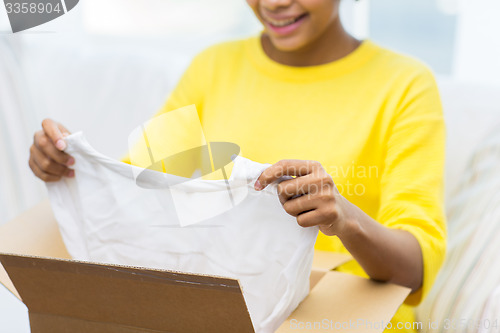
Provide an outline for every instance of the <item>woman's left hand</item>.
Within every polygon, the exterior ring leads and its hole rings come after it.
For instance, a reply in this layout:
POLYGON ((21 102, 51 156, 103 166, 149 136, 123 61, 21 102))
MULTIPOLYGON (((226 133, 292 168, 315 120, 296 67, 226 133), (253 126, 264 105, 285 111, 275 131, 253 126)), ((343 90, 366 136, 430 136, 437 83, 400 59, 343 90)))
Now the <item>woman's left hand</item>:
POLYGON ((255 184, 255 190, 261 190, 274 181, 283 176, 294 176, 296 177, 282 182, 278 186, 278 192, 280 200, 286 211, 297 219, 298 224, 304 227, 318 226, 323 233, 329 236, 335 235, 339 237, 345 247, 363 268, 366 273, 373 279, 379 281, 388 281, 408 287, 415 291, 421 287, 423 279, 423 265, 421 248, 415 236, 407 231, 387 227, 372 218, 342 196, 337 189, 331 177, 324 169, 319 162, 296 160, 282 160, 264 171, 255 184))
POLYGON ((286 212, 295 217, 299 225, 303 227, 307 227, 318 226, 323 233, 330 236, 335 235, 340 235, 347 228, 347 221, 346 214, 349 209, 350 204, 346 199, 341 196, 334 183, 332 178, 325 170, 320 163, 315 161, 293 160, 281 160, 264 171, 255 183, 255 190, 261 190, 273 182, 284 176, 294 176, 295 178, 285 180, 278 184, 278 192, 279 198, 286 212))

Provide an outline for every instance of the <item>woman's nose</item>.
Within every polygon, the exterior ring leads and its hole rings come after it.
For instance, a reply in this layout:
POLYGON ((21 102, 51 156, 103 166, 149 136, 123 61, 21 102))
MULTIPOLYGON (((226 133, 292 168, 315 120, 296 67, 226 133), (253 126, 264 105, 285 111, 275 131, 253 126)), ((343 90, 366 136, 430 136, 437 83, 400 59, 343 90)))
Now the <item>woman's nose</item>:
POLYGON ((261 0, 260 2, 260 6, 263 7, 268 10, 276 10, 284 7, 288 7, 296 0, 261 0))

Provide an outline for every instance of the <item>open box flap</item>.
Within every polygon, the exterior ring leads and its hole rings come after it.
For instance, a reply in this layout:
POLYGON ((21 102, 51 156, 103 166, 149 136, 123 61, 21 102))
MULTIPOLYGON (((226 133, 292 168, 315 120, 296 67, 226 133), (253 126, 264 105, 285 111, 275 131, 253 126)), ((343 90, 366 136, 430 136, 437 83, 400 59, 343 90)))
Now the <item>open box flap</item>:
MULTIPOLYGON (((62 239, 58 226, 51 209, 49 201, 45 200, 36 206, 7 223, 0 226, 0 252, 61 258, 67 259, 70 258, 62 239)), ((17 297, 20 298, 16 290, 2 266, 0 266, 0 282, 17 297)))
POLYGON ((279 333, 295 332, 302 327, 301 332, 325 332, 325 325, 329 325, 327 330, 334 330, 338 332, 370 332, 374 333, 383 332, 385 324, 389 322, 410 292, 410 289, 392 284, 375 282, 368 279, 348 274, 332 271, 326 273, 313 289, 307 297, 278 330, 279 333), (305 329, 309 325, 314 325, 315 321, 317 328, 305 329))
POLYGON ((232 332, 250 333, 254 331, 241 289, 238 281, 233 279, 189 274, 116 265, 107 265, 69 260, 63 260, 4 254, 0 254, 0 259, 29 310, 32 330, 38 332, 74 332, 90 325, 92 331, 98 331, 106 326, 140 332, 158 331, 165 332, 205 332, 209 333, 232 332), (41 329, 35 325, 42 325, 46 330, 41 329))
POLYGON ((326 251, 314 250, 314 257, 312 267, 316 270, 321 270, 328 271, 333 269, 353 259, 352 255, 346 254, 326 251))
POLYGON ((310 289, 313 289, 318 282, 322 279, 327 272, 353 259, 352 255, 346 254, 326 251, 314 250, 314 255, 310 277, 310 289))

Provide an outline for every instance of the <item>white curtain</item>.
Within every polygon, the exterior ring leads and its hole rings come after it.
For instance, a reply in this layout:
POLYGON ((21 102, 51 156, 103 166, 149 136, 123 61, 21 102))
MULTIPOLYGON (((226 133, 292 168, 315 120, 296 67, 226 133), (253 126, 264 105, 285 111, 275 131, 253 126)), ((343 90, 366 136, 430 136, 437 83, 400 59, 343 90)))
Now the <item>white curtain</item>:
POLYGON ((496 0, 461 0, 460 3, 459 24, 457 32, 457 41, 455 67, 455 75, 457 79, 463 81, 487 83, 496 85, 500 85, 500 39, 497 34, 500 30, 500 1, 496 0))
POLYGON ((34 130, 38 127, 38 119, 29 103, 30 99, 26 90, 22 70, 19 61, 19 55, 22 51, 20 37, 15 35, 5 35, 0 37, 0 162, 0 224, 10 219, 20 212, 37 203, 44 196, 44 190, 41 184, 32 175, 28 166, 28 150, 33 137, 34 130))

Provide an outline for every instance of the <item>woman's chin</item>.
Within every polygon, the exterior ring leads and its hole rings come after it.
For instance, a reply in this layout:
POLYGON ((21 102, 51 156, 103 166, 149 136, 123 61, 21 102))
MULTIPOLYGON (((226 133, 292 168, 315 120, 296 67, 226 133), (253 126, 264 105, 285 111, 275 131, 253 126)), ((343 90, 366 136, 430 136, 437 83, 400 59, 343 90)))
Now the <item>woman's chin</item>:
POLYGON ((273 47, 280 51, 285 52, 292 52, 297 51, 301 49, 308 43, 298 36, 288 37, 285 38, 281 37, 277 37, 269 36, 270 42, 272 43, 273 47))

